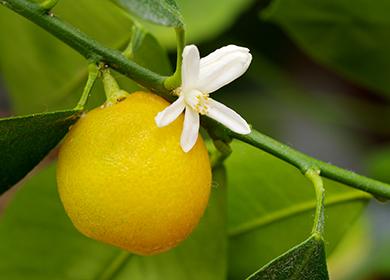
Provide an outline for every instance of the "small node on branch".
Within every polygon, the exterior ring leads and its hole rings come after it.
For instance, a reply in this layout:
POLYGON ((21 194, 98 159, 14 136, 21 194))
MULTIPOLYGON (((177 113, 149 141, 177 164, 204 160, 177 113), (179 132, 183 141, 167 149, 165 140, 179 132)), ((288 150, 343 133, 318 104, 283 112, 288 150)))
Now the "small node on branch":
POLYGON ((46 0, 42 2, 38 5, 45 11, 49 13, 47 14, 52 17, 53 15, 54 17, 54 14, 50 12, 49 11, 53 9, 57 4, 60 1, 58 0, 46 0))

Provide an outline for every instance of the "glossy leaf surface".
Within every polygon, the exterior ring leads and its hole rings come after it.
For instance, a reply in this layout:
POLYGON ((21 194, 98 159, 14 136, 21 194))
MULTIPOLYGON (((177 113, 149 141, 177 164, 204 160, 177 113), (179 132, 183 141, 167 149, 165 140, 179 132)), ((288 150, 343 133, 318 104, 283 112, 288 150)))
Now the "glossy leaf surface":
POLYGON ((75 110, 69 110, 67 111, 61 111, 24 116, 0 119, 0 194, 7 190, 21 179, 43 159, 58 143, 65 135, 68 131, 69 127, 79 118, 81 111, 75 110))
POLYGON ((311 236, 311 237, 271 262, 246 279, 249 280, 283 280, 287 279, 292 280, 328 280, 329 278, 327 270, 325 248, 323 240, 316 236, 311 236))
POLYGON ((156 24, 173 27, 179 28, 183 27, 183 20, 180 12, 174 0, 110 0, 117 4, 124 9, 133 15, 156 24))
POLYGON ((390 2, 386 0, 375 1, 375 4, 364 0, 350 1, 328 0, 313 1, 309 0, 276 0, 265 10, 263 15, 271 21, 281 26, 304 51, 319 62, 333 69, 337 72, 350 79, 371 88, 386 93, 389 97, 390 89, 388 81, 388 70, 390 66, 390 41, 387 35, 390 31, 390 19, 387 12, 390 8, 390 2))

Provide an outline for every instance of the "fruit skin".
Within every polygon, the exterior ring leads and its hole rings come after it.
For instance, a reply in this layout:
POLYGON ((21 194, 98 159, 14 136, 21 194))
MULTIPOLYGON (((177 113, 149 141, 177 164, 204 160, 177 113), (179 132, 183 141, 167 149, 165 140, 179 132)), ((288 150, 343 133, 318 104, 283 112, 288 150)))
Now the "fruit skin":
POLYGON ((179 145, 183 122, 183 116, 165 128, 158 128, 154 122, 155 115, 170 104, 160 97, 151 93, 137 92, 131 94, 124 100, 111 106, 92 110, 79 120, 71 129, 60 148, 57 171, 57 180, 60 197, 66 211, 76 228, 87 236, 119 247, 136 254, 145 255, 156 254, 170 249, 186 238, 197 225, 207 205, 211 186, 211 169, 207 150, 200 136, 194 148, 189 153, 184 153, 179 145))

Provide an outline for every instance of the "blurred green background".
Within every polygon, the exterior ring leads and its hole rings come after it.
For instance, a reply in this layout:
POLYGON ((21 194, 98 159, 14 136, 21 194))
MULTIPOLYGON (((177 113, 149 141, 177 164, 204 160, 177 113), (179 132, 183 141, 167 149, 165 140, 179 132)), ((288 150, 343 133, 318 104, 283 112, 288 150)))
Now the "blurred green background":
MULTIPOLYGON (((224 45, 233 44, 248 47, 253 55, 253 62, 247 74, 212 96, 237 111, 258 130, 315 157, 390 183, 390 30, 390 1, 338 0, 275 0, 271 1, 233 0, 196 1, 180 0, 178 4, 182 11, 187 25, 187 43, 197 44, 203 56, 224 45)), ((312 212, 307 212, 268 224, 244 235, 234 234, 236 227, 274 212, 315 199, 310 186, 296 170, 270 156, 241 144, 233 143, 233 157, 227 161, 228 195, 226 206, 223 189, 216 184, 207 218, 188 242, 169 253, 148 259, 132 256, 123 261, 123 267, 106 279, 172 279, 242 279, 282 252, 303 240, 310 232, 312 212), (230 235, 227 243, 226 232, 230 235)), ((0 274, 7 279, 96 279, 105 279, 102 267, 116 259, 117 250, 82 237, 72 228, 59 203, 55 189, 54 170, 52 166, 25 180, 26 184, 13 199, 14 189, 0 198, 0 208, 9 205, 0 220, 0 253, 0 274)), ((76 104, 86 75, 86 62, 74 51, 24 19, 0 6, 0 92, 0 113, 5 116, 70 108, 76 104)), ((365 197, 333 182, 325 181, 329 199, 350 195, 354 199, 327 207, 327 246, 331 279, 344 280, 371 280, 390 279, 390 206, 373 199, 367 205, 365 197)), ((55 10, 56 14, 110 47, 121 47, 130 36, 132 20, 107 0, 61 0, 55 10)), ((176 56, 173 30, 144 23, 165 48, 173 66, 176 56)), ((95 88, 89 104, 92 108, 104 101, 100 85, 95 88)), ((136 89, 136 85, 119 76, 120 84, 127 90, 136 89)))

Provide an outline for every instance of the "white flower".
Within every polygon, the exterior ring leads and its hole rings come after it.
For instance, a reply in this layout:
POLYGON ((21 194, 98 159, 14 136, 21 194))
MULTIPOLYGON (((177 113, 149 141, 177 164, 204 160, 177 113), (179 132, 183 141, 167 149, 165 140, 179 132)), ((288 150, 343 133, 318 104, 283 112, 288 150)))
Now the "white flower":
POLYGON ((206 115, 221 123, 233 131, 240 134, 249 134, 251 130, 246 121, 238 114, 221 103, 209 98, 209 94, 229 83, 241 76, 248 68, 252 58, 249 49, 233 45, 229 45, 218 49, 204 58, 200 59, 199 51, 195 45, 190 45, 185 47, 183 52, 182 75, 182 86, 175 91, 179 98, 165 109, 157 114, 155 120, 158 127, 162 127, 166 126, 172 122, 185 110, 184 124, 180 143, 184 152, 190 151, 197 141, 200 123, 199 114, 206 115))

